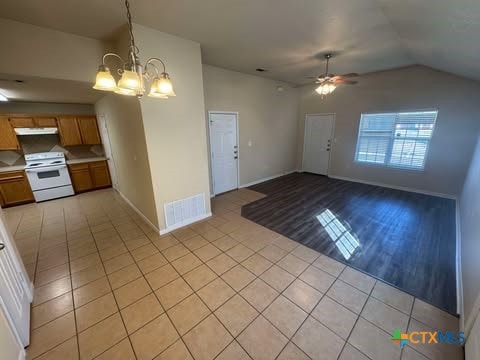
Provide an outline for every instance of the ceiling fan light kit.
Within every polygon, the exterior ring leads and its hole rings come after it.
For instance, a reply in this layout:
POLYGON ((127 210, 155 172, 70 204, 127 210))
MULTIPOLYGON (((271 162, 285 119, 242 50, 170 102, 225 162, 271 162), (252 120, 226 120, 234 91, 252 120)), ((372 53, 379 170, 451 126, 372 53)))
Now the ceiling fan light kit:
POLYGON ((351 73, 337 76, 328 73, 329 67, 329 61, 334 55, 330 53, 323 55, 326 60, 326 69, 324 75, 318 76, 315 82, 320 85, 314 90, 323 97, 327 95, 332 93, 336 88, 338 84, 353 85, 357 83, 356 81, 347 80, 346 78, 359 76, 355 73, 351 73))
POLYGON ((139 49, 135 44, 129 1, 125 0, 130 41, 127 62, 119 55, 115 53, 107 53, 103 55, 102 62, 97 71, 96 80, 93 89, 104 91, 111 91, 121 95, 142 97, 146 92, 145 83, 150 83, 148 96, 153 98, 166 99, 176 95, 169 75, 166 71, 165 64, 162 60, 156 57, 151 57, 143 66, 139 58, 139 49), (123 66, 118 72, 121 77, 117 84, 105 62, 108 57, 114 57, 120 60, 123 66), (155 63, 161 63, 163 71, 161 73, 155 63))

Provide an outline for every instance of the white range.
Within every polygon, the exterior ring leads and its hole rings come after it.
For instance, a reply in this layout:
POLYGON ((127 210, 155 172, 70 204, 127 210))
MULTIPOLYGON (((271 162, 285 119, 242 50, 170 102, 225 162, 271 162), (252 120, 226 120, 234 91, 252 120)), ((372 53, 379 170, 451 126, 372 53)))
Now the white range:
POLYGON ((73 195, 74 192, 66 163, 65 157, 62 152, 46 152, 42 153, 34 153, 25 155, 26 165, 24 168, 36 201, 37 202, 73 195))

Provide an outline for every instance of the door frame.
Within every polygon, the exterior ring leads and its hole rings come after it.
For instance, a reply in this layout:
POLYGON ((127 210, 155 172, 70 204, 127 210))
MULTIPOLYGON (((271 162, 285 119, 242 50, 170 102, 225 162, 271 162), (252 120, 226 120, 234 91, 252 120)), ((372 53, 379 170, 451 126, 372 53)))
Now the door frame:
POLYGON ((307 129, 306 124, 308 116, 325 115, 332 115, 333 117, 333 124, 332 128, 331 137, 332 141, 331 142, 330 151, 328 157, 328 163, 327 172, 326 176, 329 177, 330 175, 330 167, 332 155, 333 150, 335 141, 335 131, 336 117, 336 113, 307 113, 306 115, 305 113, 304 124, 304 133, 303 142, 302 163, 302 173, 304 170, 304 164, 306 148, 306 141, 307 129))
POLYGON ((209 155, 210 163, 210 176, 212 187, 213 194, 212 195, 213 197, 217 195, 215 188, 214 173, 214 169, 213 152, 211 146, 212 142, 211 119, 211 114, 220 114, 235 115, 236 129, 237 154, 237 174, 236 189, 240 188, 240 153, 239 130, 239 113, 235 111, 226 111, 208 110, 208 129, 209 137, 208 135, 209 145, 209 149, 210 157, 209 155))
POLYGON ((98 121, 100 137, 102 141, 102 145, 104 149, 108 149, 110 156, 105 152, 106 159, 109 170, 113 188, 118 190, 119 186, 118 185, 118 180, 115 161, 111 145, 107 119, 107 114, 98 114, 98 121))

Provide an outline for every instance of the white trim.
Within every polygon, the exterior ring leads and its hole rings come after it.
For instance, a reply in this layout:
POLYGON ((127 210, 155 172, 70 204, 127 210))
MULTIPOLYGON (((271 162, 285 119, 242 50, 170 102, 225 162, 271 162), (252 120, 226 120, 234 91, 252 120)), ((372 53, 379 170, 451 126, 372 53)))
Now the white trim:
POLYGON ((127 198, 123 193, 118 190, 120 189, 113 189, 118 192, 118 193, 122 198, 138 215, 154 230, 158 233, 160 233, 160 231, 144 214, 127 198))
POLYGON ((289 171, 278 174, 264 178, 251 182, 244 184, 240 185, 239 188, 243 188, 251 186, 267 181, 283 176, 291 174, 296 172, 300 172, 297 170, 293 170, 289 171))
POLYGON ((460 212, 460 202, 458 199, 456 202, 456 279, 457 301, 457 313, 460 314, 460 329, 462 332, 465 328, 464 310, 463 295, 463 282, 462 277, 461 254, 461 235, 460 212))
MULTIPOLYGON (((239 129, 239 113, 234 111, 222 111, 208 110, 208 126, 209 140, 210 164, 210 168, 211 172, 210 176, 212 183, 212 188, 214 197, 217 194, 215 190, 214 171, 214 162, 212 158, 213 154, 211 148, 212 140, 211 142, 212 137, 211 128, 210 124, 211 122, 210 118, 211 114, 224 114, 235 115, 236 129, 237 162, 237 177, 236 186, 237 190, 240 186, 239 184, 240 178, 240 152, 239 129)), ((235 189, 231 189, 226 191, 236 190, 235 189)))
POLYGON ((19 355, 18 360, 25 360, 26 357, 26 353, 25 349, 21 349, 19 353, 19 355))
POLYGON ((304 123, 304 133, 303 144, 302 161, 301 168, 303 173, 304 169, 305 148, 306 140, 305 142, 306 136, 306 125, 307 117, 310 116, 321 116, 332 115, 333 117, 333 125, 331 131, 331 138, 329 156, 326 176, 330 176, 330 167, 333 150, 333 146, 335 142, 335 131, 336 117, 336 113, 312 113, 308 114, 305 114, 304 123))
POLYGON ((480 293, 473 306, 471 316, 467 319, 465 319, 465 329, 464 329, 467 340, 469 336, 472 329, 477 318, 480 317, 480 293))
POLYGON ((198 216, 194 218, 188 219, 188 221, 181 222, 176 224, 173 226, 163 229, 160 230, 160 235, 163 235, 182 227, 186 226, 191 224, 205 219, 212 216, 211 212, 198 216))
POLYGON ((451 199, 453 200, 457 200, 457 197, 453 195, 433 192, 417 189, 406 187, 392 185, 388 184, 369 181, 365 180, 346 177, 331 175, 329 175, 330 178, 349 181, 359 183, 394 189, 399 190, 417 193, 427 195, 434 196, 451 199))

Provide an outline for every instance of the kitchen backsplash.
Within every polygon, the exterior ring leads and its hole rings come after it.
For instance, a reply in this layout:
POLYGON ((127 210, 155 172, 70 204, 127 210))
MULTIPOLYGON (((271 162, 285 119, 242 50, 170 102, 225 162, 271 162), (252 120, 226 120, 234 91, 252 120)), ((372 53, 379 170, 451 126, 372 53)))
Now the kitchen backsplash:
POLYGON ((60 139, 58 135, 30 135, 26 136, 20 136, 18 137, 22 150, 14 151, 0 151, 0 167, 21 165, 25 164, 24 154, 43 152, 63 152, 67 160, 76 159, 96 157, 100 157, 104 156, 104 150, 102 145, 88 145, 74 146, 66 148, 62 147, 60 143, 60 139))

